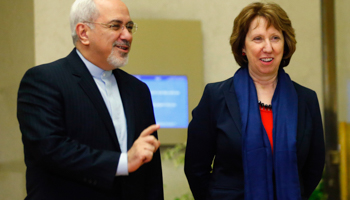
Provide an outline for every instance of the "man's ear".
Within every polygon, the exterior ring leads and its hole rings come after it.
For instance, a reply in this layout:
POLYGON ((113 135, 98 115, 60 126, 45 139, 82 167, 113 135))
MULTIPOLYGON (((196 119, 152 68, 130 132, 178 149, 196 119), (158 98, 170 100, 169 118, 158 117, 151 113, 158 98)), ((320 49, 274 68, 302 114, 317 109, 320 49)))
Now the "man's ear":
POLYGON ((82 23, 78 23, 75 30, 80 42, 84 45, 89 45, 90 42, 89 39, 88 33, 91 29, 86 24, 82 23))

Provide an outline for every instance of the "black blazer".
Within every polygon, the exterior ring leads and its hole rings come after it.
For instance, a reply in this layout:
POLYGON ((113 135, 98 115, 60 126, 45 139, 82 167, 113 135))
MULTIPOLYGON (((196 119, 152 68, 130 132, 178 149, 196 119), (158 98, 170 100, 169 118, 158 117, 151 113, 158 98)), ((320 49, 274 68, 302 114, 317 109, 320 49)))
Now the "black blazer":
MULTIPOLYGON (((221 82, 208 84, 205 89, 199 104, 192 112, 193 118, 188 127, 188 137, 185 158, 185 172, 192 192, 196 200, 208 199, 219 200, 244 200, 244 176, 242 160, 241 125, 241 120, 239 107, 232 78, 221 82), (214 158, 213 170, 211 167, 214 158)), ((301 191, 303 198, 308 198, 311 194, 321 179, 325 160, 325 154, 322 122, 317 97, 315 92, 296 83, 294 83, 298 96, 298 116, 297 139, 297 148, 298 168, 301 191)))
MULTIPOLYGON (((163 189, 160 154, 158 149, 151 162, 143 165, 135 172, 131 173, 127 176, 115 176, 121 152, 112 121, 103 99, 90 73, 74 49, 67 57, 54 62, 29 69, 24 76, 21 82, 18 94, 17 116, 22 134, 22 140, 24 145, 25 161, 27 168, 26 178, 27 182, 27 199, 74 200, 120 199, 129 200, 133 199, 138 200, 147 199, 158 200, 163 199, 163 189)), ((122 70, 118 69, 113 71, 117 81, 125 112, 127 124, 127 144, 128 150, 144 129, 155 122, 152 103, 148 86, 122 70)))

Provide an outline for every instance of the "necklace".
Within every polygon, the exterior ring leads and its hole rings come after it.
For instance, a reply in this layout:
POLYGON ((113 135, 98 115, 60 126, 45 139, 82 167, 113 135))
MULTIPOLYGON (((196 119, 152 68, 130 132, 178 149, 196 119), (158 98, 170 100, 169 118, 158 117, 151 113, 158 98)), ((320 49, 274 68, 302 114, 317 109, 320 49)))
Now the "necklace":
POLYGON ((267 105, 269 104, 265 104, 260 101, 258 101, 258 103, 261 108, 265 108, 267 110, 272 110, 272 105, 271 104, 267 105))

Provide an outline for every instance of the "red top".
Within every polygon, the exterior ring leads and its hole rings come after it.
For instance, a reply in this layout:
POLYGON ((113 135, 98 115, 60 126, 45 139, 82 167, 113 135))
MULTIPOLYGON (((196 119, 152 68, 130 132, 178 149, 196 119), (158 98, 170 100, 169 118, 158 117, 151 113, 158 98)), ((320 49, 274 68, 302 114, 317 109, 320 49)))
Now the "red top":
POLYGON ((273 126, 273 114, 272 110, 263 108, 260 107, 260 111, 262 122, 266 131, 271 145, 272 150, 273 152, 273 132, 272 134, 273 126))

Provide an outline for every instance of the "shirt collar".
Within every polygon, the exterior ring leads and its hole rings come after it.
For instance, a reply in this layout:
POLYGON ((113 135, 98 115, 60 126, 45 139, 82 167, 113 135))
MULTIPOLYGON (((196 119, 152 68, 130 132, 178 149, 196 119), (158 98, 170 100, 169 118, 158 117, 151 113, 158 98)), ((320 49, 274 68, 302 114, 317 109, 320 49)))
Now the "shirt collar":
POLYGON ((103 77, 108 77, 112 74, 112 70, 108 71, 106 71, 100 68, 89 61, 80 53, 78 49, 75 50, 84 63, 92 76, 95 78, 101 79, 103 77))

